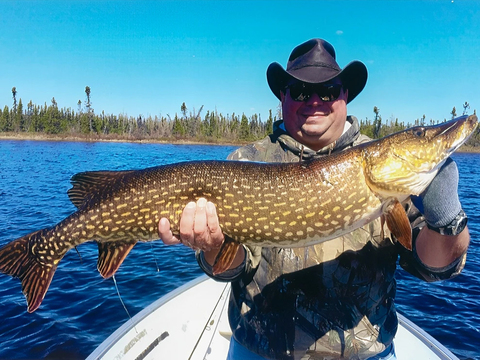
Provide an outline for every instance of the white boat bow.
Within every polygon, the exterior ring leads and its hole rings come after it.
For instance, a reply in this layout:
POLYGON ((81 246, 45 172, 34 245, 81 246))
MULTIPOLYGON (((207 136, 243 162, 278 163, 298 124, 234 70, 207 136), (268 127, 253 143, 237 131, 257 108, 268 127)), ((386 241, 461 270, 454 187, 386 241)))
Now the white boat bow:
MULTIPOLYGON (((167 294, 151 304, 124 324, 111 335, 89 356, 87 360, 113 359, 118 360, 188 359, 195 360, 224 360, 228 351, 231 334, 227 312, 230 284, 216 282, 205 275, 190 282, 167 294)), ((394 340, 397 359, 402 360, 422 359, 427 360, 459 360, 456 356, 426 332, 402 315, 398 314, 399 324, 397 333, 394 340)))

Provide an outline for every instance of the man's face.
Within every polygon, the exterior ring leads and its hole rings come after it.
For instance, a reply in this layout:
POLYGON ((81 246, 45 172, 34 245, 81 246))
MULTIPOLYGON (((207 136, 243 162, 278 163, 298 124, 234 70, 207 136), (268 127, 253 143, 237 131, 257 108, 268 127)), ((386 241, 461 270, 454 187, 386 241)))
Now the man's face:
POLYGON ((306 83, 306 87, 300 83, 293 83, 286 89, 285 93, 281 92, 281 99, 285 128, 294 139, 314 150, 318 150, 334 142, 342 135, 344 128, 347 115, 347 111, 346 106, 348 94, 348 90, 341 89, 337 99, 332 101, 327 101, 329 96, 322 96, 322 93, 328 94, 330 85, 336 86, 341 85, 339 79, 334 79, 325 84, 320 85, 328 85, 326 89, 318 88, 306 83), (311 95, 307 100, 299 101, 304 98, 303 94, 311 95), (319 89, 321 97, 315 91, 319 89), (303 95, 297 96, 300 92, 303 95), (296 98, 296 100, 292 99, 292 96, 296 98))

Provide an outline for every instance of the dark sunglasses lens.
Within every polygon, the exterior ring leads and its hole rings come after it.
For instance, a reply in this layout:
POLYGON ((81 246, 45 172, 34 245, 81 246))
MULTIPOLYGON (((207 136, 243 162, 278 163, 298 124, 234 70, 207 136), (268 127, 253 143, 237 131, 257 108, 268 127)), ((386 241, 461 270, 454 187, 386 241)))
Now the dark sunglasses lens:
POLYGON ((310 94, 305 85, 306 84, 300 83, 296 83, 289 86, 290 94, 291 98, 295 101, 307 101, 310 96, 310 94))
POLYGON ((327 102, 335 101, 340 95, 342 85, 338 84, 326 85, 320 85, 314 86, 309 84, 301 83, 295 83, 288 86, 290 93, 291 98, 295 101, 308 101, 308 100, 314 92, 319 96, 322 101, 327 102))
POLYGON ((321 100, 326 102, 335 101, 340 95, 340 91, 341 93, 342 86, 338 84, 334 84, 336 85, 324 85, 317 88, 316 91, 321 100))

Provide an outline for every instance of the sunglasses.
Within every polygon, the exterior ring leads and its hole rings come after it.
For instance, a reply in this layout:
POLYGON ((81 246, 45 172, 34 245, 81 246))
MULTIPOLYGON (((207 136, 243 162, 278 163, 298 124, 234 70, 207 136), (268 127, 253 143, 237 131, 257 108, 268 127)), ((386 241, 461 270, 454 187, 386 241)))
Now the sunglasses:
POLYGON ((300 82, 296 82, 286 87, 290 90, 290 95, 293 101, 303 102, 308 101, 311 96, 316 93, 323 102, 331 102, 337 100, 340 95, 342 88, 342 84, 313 84, 300 82))

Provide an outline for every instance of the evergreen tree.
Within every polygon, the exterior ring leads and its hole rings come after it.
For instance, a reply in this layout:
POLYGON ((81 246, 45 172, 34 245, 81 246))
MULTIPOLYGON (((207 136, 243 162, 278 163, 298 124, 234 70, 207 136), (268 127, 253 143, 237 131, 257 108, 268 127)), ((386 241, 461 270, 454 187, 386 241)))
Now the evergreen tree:
POLYGON ((425 122, 426 116, 424 113, 420 121, 420 125, 423 126, 425 125, 425 122))
POLYGON ((12 108, 13 113, 16 113, 17 109, 17 103, 16 96, 17 92, 16 87, 13 87, 12 89, 13 105, 13 110, 12 108))
POLYGON ((253 114, 250 121, 250 132, 251 138, 255 139, 259 137, 261 125, 257 114, 253 114))
POLYGON ((240 123, 238 117, 233 112, 232 117, 230 122, 229 131, 233 139, 237 139, 238 137, 239 125, 240 123))
POLYGON ((374 137, 374 135, 373 126, 368 118, 364 119, 366 120, 360 120, 360 133, 361 133, 373 139, 374 137))
POLYGON ((177 115, 175 115, 172 133, 175 137, 183 137, 185 134, 185 128, 182 123, 181 119, 178 118, 177 115))
POLYGON ((10 117, 10 113, 9 109, 7 105, 5 105, 2 115, 0 119, 0 131, 4 132, 11 131, 10 117))
POLYGON ((464 108, 462 115, 466 115, 468 110, 469 108, 470 110, 470 106, 468 102, 465 102, 463 105, 463 110, 464 108))
POLYGON ((452 119, 454 119, 457 115, 455 106, 454 106, 450 114, 452 115, 452 119))
POLYGON ((240 126, 239 139, 242 140, 249 140, 250 136, 250 129, 247 116, 244 114, 242 114, 241 123, 240 121, 240 126))
POLYGON ((267 120, 265 131, 265 137, 273 132, 273 124, 274 120, 272 116, 272 111, 270 108, 269 112, 269 116, 267 120))
POLYGON ((219 136, 218 125, 216 113, 212 111, 210 114, 209 125, 209 135, 215 138, 218 138, 219 136))
POLYGON ((23 105, 22 100, 20 97, 18 104, 15 116, 15 131, 24 131, 26 130, 25 121, 23 114, 23 105))
POLYGON ((376 140, 377 139, 380 137, 380 132, 382 125, 381 123, 382 119, 380 114, 379 113, 379 108, 376 106, 375 105, 373 110, 375 115, 373 126, 373 136, 376 140))
POLYGON ((56 106, 56 102, 54 98, 52 98, 51 103, 52 101, 52 105, 48 106, 45 104, 45 110, 42 117, 42 122, 44 131, 49 134, 56 134, 60 131, 59 130, 55 125, 56 121, 55 120, 56 116, 55 112, 56 106))
POLYGON ((39 108, 37 105, 33 105, 33 104, 30 100, 31 106, 29 103, 29 109, 31 109, 31 113, 30 118, 31 116, 29 130, 31 132, 38 132, 40 131, 39 124, 39 108))
POLYGON ((183 118, 186 119, 187 117, 187 115, 186 114, 188 109, 187 108, 185 102, 183 102, 181 106, 181 111, 183 115, 183 118))
POLYGON ((90 97, 91 93, 91 90, 89 86, 86 86, 85 88, 86 100, 87 98, 86 105, 89 125, 90 134, 91 133, 93 132, 93 110, 91 107, 91 101, 90 97))

